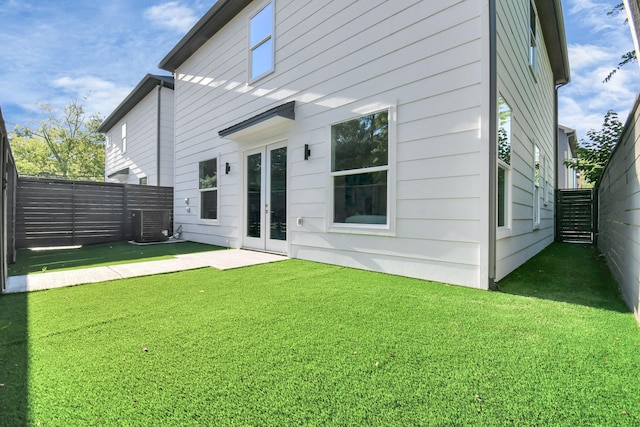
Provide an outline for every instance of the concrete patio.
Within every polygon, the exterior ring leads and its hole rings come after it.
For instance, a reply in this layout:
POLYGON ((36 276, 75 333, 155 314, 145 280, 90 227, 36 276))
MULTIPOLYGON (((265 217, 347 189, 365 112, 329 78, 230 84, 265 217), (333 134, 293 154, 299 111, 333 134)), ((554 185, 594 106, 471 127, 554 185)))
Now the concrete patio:
POLYGON ((167 273, 209 267, 224 270, 284 260, 288 257, 275 254, 238 249, 223 250, 180 255, 172 259, 143 262, 51 272, 8 277, 5 293, 14 293, 40 290, 135 277, 167 273))

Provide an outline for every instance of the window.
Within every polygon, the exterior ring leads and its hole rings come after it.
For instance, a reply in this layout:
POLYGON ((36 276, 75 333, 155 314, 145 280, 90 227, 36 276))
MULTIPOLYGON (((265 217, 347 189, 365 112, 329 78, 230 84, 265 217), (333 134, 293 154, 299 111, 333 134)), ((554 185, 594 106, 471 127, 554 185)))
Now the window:
POLYGON ((200 202, 200 217, 203 219, 217 219, 218 196, 217 175, 217 159, 210 159, 199 163, 199 178, 200 202))
POLYGON ((274 17, 273 2, 270 2, 255 15, 250 19, 249 44, 250 80, 253 81, 273 71, 274 69, 274 39, 273 35, 274 29, 274 17))
POLYGON ((333 224, 363 224, 376 226, 389 225, 389 183, 389 111, 385 110, 333 125, 331 129, 333 198, 333 224))
POLYGON ((148 183, 148 177, 143 177, 139 178, 139 185, 147 185, 148 183))
POLYGON ((509 221, 509 213, 510 197, 509 197, 511 162, 511 122, 512 110, 505 100, 499 96, 498 101, 498 160, 497 189, 497 227, 508 227, 509 221))
POLYGON ((533 167, 534 171, 534 180, 533 203, 533 220, 534 228, 538 227, 540 223, 540 213, 541 185, 544 175, 543 176, 544 171, 541 170, 540 153, 539 147, 534 143, 534 163, 533 167))
POLYGON ((127 127, 126 123, 123 123, 121 128, 122 146, 122 152, 125 153, 127 149, 127 127))
POLYGON ((529 64, 533 72, 537 72, 537 17, 533 2, 530 1, 530 11, 529 44, 529 64))

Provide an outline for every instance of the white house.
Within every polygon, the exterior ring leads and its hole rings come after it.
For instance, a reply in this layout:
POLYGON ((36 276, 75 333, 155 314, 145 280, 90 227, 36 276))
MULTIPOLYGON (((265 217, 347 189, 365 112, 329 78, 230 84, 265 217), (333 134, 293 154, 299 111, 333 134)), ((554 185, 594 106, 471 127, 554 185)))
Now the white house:
POLYGON ((558 127, 558 135, 557 144, 558 142, 557 159, 558 189, 574 189, 578 188, 578 181, 577 170, 567 167, 564 162, 575 159, 577 156, 577 138, 575 129, 573 129, 560 125, 558 127))
POLYGON ((185 239, 226 246, 279 252, 298 258, 486 289, 553 241, 553 226, 557 88, 570 80, 560 0, 395 0, 316 1, 272 0, 219 0, 161 62, 159 67, 175 74, 175 227, 181 225, 185 239))
POLYGON ((172 186, 174 173, 174 77, 147 74, 141 81, 101 125, 98 130, 106 135, 105 181, 158 186, 172 186))

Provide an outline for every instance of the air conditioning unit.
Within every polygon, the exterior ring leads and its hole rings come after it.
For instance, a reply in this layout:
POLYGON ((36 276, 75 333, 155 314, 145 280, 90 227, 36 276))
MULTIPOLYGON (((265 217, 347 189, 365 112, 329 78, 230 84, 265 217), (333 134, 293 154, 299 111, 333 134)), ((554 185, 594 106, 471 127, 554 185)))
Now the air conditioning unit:
POLYGON ((133 240, 139 243, 144 243, 167 241, 172 232, 171 217, 171 210, 131 210, 131 220, 132 224, 133 240))

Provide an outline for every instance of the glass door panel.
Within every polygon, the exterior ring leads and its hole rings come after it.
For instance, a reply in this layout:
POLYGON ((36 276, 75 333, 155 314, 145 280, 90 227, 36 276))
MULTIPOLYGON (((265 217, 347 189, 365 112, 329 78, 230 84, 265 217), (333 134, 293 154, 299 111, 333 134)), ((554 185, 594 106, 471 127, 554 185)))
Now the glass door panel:
POLYGON ((268 239, 275 240, 286 241, 287 227, 287 213, 286 208, 287 188, 287 146, 270 150, 270 163, 269 178, 270 184, 269 197, 270 215, 269 234, 268 239))
POLYGON ((246 232, 248 237, 260 238, 262 235, 261 231, 262 219, 262 190, 263 186, 262 173, 262 153, 247 155, 247 204, 246 208, 247 226, 246 232))

